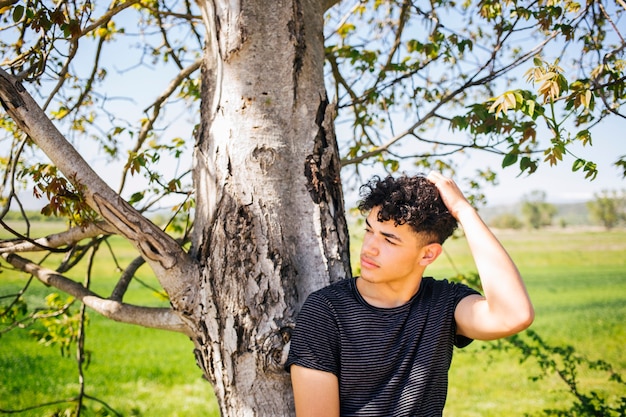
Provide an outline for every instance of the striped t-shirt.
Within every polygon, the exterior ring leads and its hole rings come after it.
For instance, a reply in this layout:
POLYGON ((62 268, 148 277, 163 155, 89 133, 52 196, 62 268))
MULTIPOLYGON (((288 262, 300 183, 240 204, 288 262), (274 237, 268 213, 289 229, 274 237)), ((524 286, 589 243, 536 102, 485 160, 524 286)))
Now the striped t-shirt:
POLYGON ((355 278, 340 281, 311 294, 305 302, 298 317, 292 338, 286 369, 294 364, 335 374, 339 381, 341 416, 441 416, 446 399, 449 369, 452 358, 453 345, 463 347, 470 343, 470 339, 455 334, 454 308, 462 298, 478 292, 464 285, 430 278, 423 278, 419 291, 407 304, 394 308, 378 308, 370 305, 358 294, 355 278))

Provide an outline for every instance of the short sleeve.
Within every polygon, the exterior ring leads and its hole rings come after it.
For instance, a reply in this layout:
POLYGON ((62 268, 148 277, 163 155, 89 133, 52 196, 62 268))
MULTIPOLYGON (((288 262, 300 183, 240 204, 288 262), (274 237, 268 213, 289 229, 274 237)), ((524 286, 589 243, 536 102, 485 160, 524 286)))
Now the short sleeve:
MULTIPOLYGON (((464 284, 458 283, 453 283, 454 288, 455 300, 454 305, 455 309, 459 302, 464 298, 468 296, 476 294, 480 296, 480 293, 472 288, 464 284)), ((463 335, 455 334, 454 345, 458 348, 463 348, 469 345, 472 341, 474 340, 463 335)), ((455 332, 456 334, 456 325, 455 327, 455 332)))
POLYGON ((297 318, 295 328, 291 340, 289 353, 285 368, 288 372, 292 364, 332 373, 338 376, 339 368, 340 344, 338 326, 334 309, 328 299, 318 292, 310 295, 305 302, 297 318))

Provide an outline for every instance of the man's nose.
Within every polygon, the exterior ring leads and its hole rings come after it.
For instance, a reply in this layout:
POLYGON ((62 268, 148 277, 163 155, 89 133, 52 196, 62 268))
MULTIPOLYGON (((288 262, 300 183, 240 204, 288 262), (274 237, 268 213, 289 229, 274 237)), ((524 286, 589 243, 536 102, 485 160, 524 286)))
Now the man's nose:
POLYGON ((376 237, 372 234, 366 234, 364 237, 362 247, 362 252, 367 255, 377 255, 379 250, 377 241, 376 237))

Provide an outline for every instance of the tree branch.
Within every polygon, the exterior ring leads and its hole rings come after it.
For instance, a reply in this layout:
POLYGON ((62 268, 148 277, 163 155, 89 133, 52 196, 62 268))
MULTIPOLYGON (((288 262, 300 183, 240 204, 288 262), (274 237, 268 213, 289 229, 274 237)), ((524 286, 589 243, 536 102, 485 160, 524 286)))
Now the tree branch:
MULTIPOLYGON (((65 82, 69 79, 68 74, 70 66, 78 51, 78 46, 79 44, 78 39, 75 39, 70 42, 69 50, 64 64, 59 73, 57 83, 49 94, 47 99, 42 108, 47 109, 50 103, 61 89, 65 82)), ((82 97, 77 104, 78 105, 82 101, 82 97)))
POLYGON ((197 262, 190 257, 175 240, 142 215, 116 193, 99 177, 70 143, 64 137, 22 85, 4 70, 0 69, 0 102, 18 126, 50 159, 83 196, 88 205, 101 215, 119 234, 127 238, 139 251, 142 256, 150 265, 165 291, 178 303, 173 306, 176 310, 190 314, 198 307, 194 286, 199 276, 199 268, 197 262))
MULTIPOLYGON (((132 6, 140 2, 140 0, 128 0, 120 3, 116 6, 111 8, 105 13, 96 20, 90 25, 82 29, 80 37, 96 29, 101 26, 106 26, 111 19, 116 15, 123 10, 132 6)), ((112 3, 115 4, 115 2, 112 3)))
POLYGON ((74 227, 64 232, 53 234, 37 239, 22 239, 10 241, 4 241, 0 242, 0 253, 32 252, 37 251, 48 250, 65 246, 69 246, 82 240, 104 234, 106 235, 115 234, 115 230, 107 222, 99 222, 90 224, 85 227, 74 227))
POLYGON ((135 273, 145 262, 144 258, 136 257, 123 272, 110 297, 111 300, 117 301, 121 302, 135 273))
POLYGON ((45 284, 52 286, 76 298, 98 313, 113 320, 120 322, 139 325, 145 327, 167 330, 181 333, 191 336, 192 334, 190 330, 181 319, 176 312, 169 308, 144 307, 127 304, 103 298, 80 284, 49 269, 40 266, 26 259, 14 254, 2 254, 3 258, 17 269, 31 274, 45 284))

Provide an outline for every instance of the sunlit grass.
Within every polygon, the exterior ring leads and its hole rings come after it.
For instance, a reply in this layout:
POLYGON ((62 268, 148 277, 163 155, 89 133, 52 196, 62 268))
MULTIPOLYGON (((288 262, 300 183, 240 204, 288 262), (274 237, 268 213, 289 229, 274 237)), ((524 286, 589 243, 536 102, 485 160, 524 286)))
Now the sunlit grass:
MULTIPOLYGON (((220 416, 210 383, 203 379, 201 370, 195 363, 192 343, 185 335, 115 322, 90 312, 85 340, 88 362, 85 367, 85 391, 89 396, 98 398, 123 416, 169 417, 176 416, 220 416)), ((43 347, 29 334, 30 329, 18 329, 0 336, 0 410, 21 410, 40 404, 75 398, 79 390, 75 348, 62 357, 58 347, 43 347)), ((106 253, 95 262, 92 270, 91 289, 105 297, 109 295, 120 272, 138 253, 119 236, 110 239, 116 256, 106 253)), ((154 306, 167 306, 168 302, 152 290, 159 288, 158 283, 145 265, 136 274, 146 286, 135 281, 130 286, 125 302, 154 306)), ((27 281, 28 275, 4 269, 0 275, 0 296, 17 293, 27 281)), ((44 297, 52 290, 34 279, 23 298, 30 308, 44 307, 44 297)), ((71 403, 62 403, 19 413, 18 416, 52 416, 55 412, 71 407, 71 403)), ((107 408, 98 402, 86 400, 87 409, 86 416, 106 415, 107 408)), ((82 283, 86 273, 84 268, 76 268, 67 275, 82 283)), ((46 233, 58 230, 58 225, 43 223, 36 230, 46 233)), ((55 255, 44 263, 50 267, 57 265, 60 255, 55 255)), ((26 254, 32 260, 39 260, 42 255, 26 254)))

